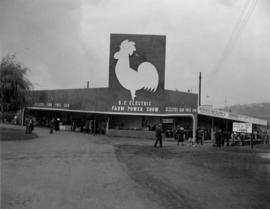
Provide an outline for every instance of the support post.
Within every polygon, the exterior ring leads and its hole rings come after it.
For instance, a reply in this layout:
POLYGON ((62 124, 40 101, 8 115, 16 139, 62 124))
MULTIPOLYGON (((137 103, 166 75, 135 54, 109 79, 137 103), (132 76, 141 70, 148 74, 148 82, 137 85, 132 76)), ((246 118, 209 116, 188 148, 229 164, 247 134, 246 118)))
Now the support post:
POLYGON ((108 132, 109 128, 110 116, 108 115, 106 126, 106 135, 108 132))
POLYGON ((96 135, 96 127, 97 129, 96 124, 96 115, 94 115, 94 135, 96 135))
POLYGON ((199 74, 199 107, 201 104, 201 71, 199 74))
POLYGON ((24 126, 24 122, 25 112, 25 108, 24 108, 22 109, 21 110, 21 126, 24 126))
POLYGON ((196 139, 196 135, 197 123, 198 117, 195 117, 193 114, 192 118, 193 122, 193 131, 191 132, 193 132, 192 136, 193 135, 192 137, 194 142, 196 139))
POLYGON ((211 134, 211 139, 214 143, 214 119, 212 116, 212 121, 211 134))

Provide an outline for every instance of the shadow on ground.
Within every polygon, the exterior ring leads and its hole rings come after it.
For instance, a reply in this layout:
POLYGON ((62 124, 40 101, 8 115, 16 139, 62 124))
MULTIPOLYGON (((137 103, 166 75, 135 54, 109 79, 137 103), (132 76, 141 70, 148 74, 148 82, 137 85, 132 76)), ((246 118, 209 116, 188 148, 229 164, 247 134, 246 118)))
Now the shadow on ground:
POLYGON ((3 141, 18 141, 34 139, 38 137, 39 136, 35 133, 29 134, 25 134, 25 131, 21 129, 12 129, 8 128, 0 127, 0 140, 3 141))

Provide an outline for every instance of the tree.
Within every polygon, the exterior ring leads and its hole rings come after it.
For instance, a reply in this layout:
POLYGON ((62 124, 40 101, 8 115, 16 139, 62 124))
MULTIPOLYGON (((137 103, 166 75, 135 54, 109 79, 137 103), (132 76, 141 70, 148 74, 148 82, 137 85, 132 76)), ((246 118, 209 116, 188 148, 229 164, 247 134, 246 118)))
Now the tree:
POLYGON ((25 76, 28 69, 21 64, 16 61, 16 57, 13 53, 12 55, 8 55, 2 58, 0 66, 0 89, 1 87, 0 94, 1 106, 2 120, 5 113, 13 113, 18 110, 26 106, 30 100, 30 91, 32 87, 31 83, 25 76))

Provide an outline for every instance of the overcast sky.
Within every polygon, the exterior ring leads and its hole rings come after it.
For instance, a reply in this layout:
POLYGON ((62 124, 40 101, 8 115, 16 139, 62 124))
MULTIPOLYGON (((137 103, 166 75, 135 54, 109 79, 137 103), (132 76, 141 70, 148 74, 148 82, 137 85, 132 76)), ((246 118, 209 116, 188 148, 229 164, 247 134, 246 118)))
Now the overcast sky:
POLYGON ((228 52, 226 58, 219 67, 215 67, 223 53, 242 12, 248 12, 245 6, 255 0, 117 0, 0 0, 0 58, 10 53, 16 53, 17 59, 30 69, 27 76, 34 84, 34 89, 42 89, 83 88, 89 79, 91 87, 108 87, 110 33, 117 33, 166 35, 166 55, 165 88, 175 90, 186 91, 191 88, 193 92, 198 92, 198 80, 199 72, 202 71, 202 103, 221 107, 225 106, 225 95, 227 99, 227 105, 262 102, 270 102, 270 0, 259 0, 246 24, 242 21, 243 27, 238 32, 238 39, 231 44, 232 48, 228 52))

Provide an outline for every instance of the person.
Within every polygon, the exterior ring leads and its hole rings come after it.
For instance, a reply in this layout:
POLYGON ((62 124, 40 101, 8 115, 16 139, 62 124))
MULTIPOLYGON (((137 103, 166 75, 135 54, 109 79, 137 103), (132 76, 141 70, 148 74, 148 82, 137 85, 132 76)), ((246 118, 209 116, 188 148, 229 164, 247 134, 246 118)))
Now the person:
POLYGON ((32 118, 30 118, 29 123, 29 133, 32 134, 32 132, 34 129, 34 122, 32 118))
POLYGON ((204 130, 200 129, 196 129, 196 143, 199 144, 203 145, 204 135, 204 130))
POLYGON ((184 128, 183 127, 179 127, 181 128, 177 130, 177 136, 178 142, 177 144, 178 146, 181 141, 181 145, 185 145, 183 144, 184 142, 184 128))
POLYGON ((230 146, 230 134, 231 136, 230 132, 226 132, 226 139, 225 137, 226 141, 226 146, 230 146))
POLYGON ((50 121, 49 125, 50 127, 50 134, 53 134, 53 130, 55 125, 54 123, 54 119, 52 118, 50 121))
POLYGON ((224 131, 221 132, 220 140, 220 144, 223 148, 225 144, 225 139, 226 135, 224 131))
POLYGON ((204 129, 202 132, 201 141, 201 145, 203 145, 205 140, 206 135, 206 131, 204 129))
POLYGON ((163 147, 162 142, 162 133, 161 124, 158 124, 156 127, 156 140, 154 146, 155 147, 157 147, 158 141, 160 144, 160 148, 163 147))
POLYGON ((60 129, 59 124, 60 126, 60 118, 56 118, 58 119, 54 120, 54 124, 56 132, 57 131, 61 130, 60 129))
POLYGON ((201 144, 202 146, 203 142, 202 140, 204 139, 202 139, 203 135, 203 130, 196 129, 195 135, 196 139, 196 143, 199 144, 201 144))
POLYGON ((221 131, 219 130, 217 130, 215 134, 215 140, 216 142, 215 143, 217 147, 220 147, 221 145, 221 131))
POLYGON ((76 123, 74 119, 72 122, 72 131, 75 131, 76 129, 76 123))
POLYGON ((197 144, 199 144, 199 129, 197 128, 195 132, 195 139, 197 144))
POLYGON ((31 126, 29 126, 30 124, 28 117, 25 121, 26 130, 25 131, 26 134, 30 133, 29 127, 31 126))
POLYGON ((178 142, 180 130, 180 126, 177 126, 174 137, 176 141, 177 140, 178 142))

